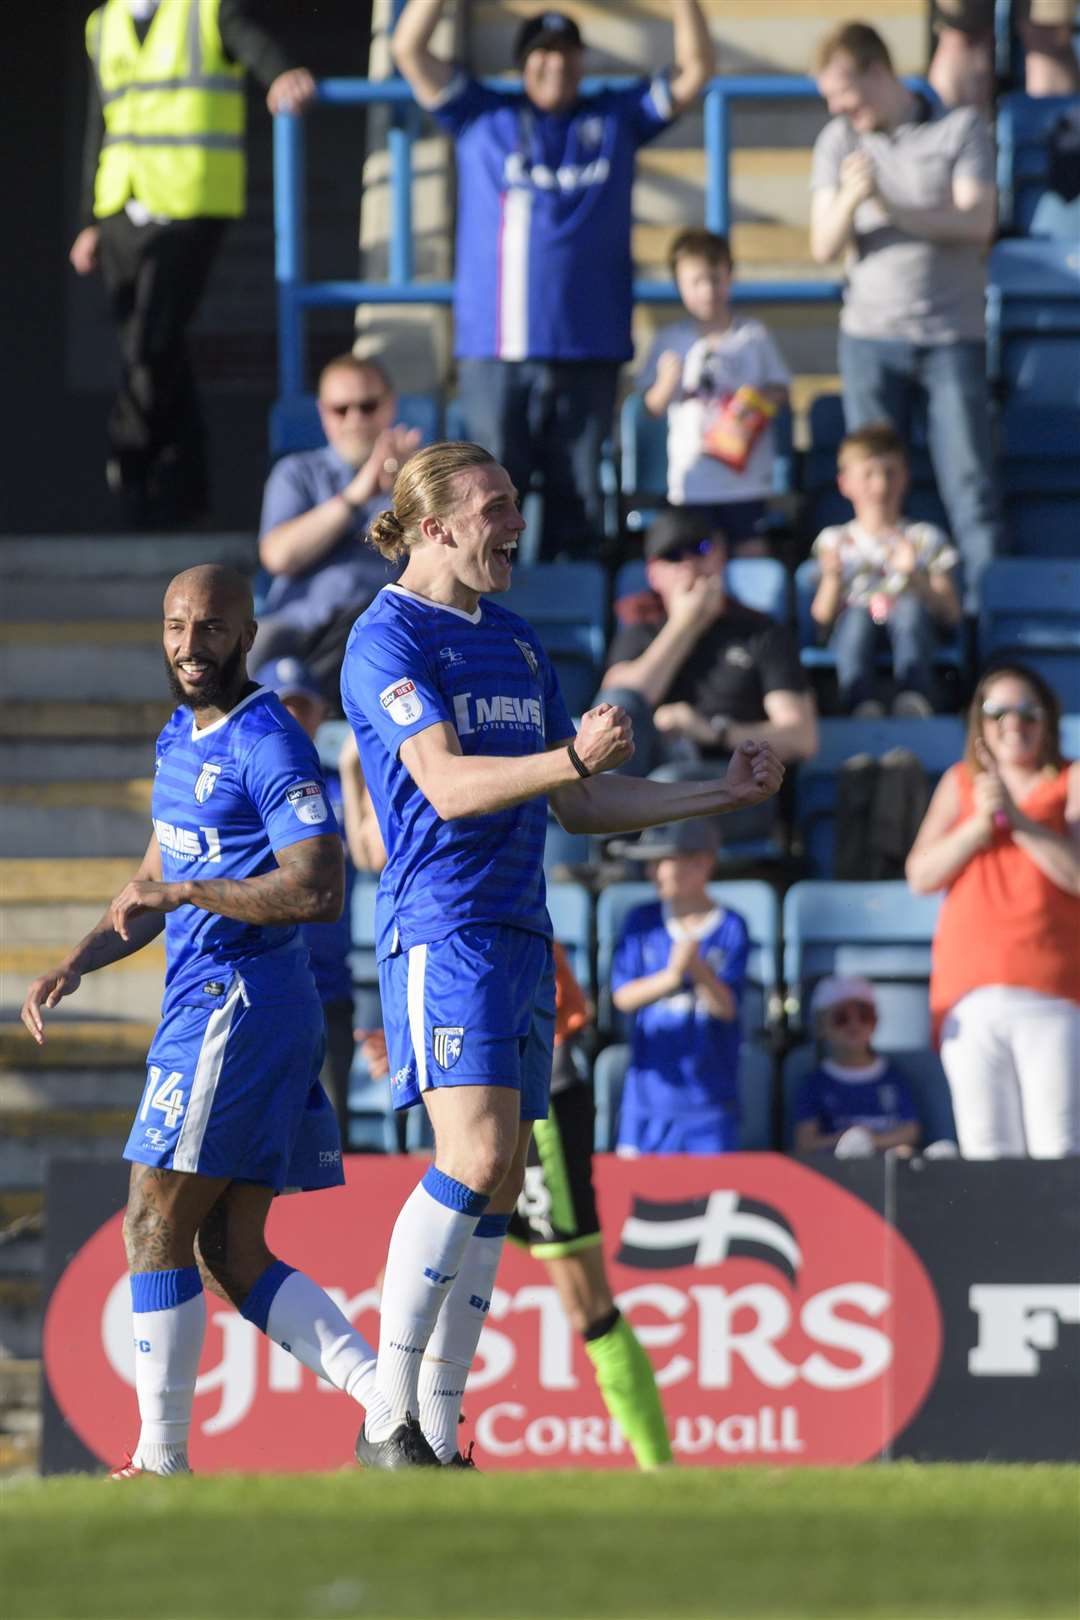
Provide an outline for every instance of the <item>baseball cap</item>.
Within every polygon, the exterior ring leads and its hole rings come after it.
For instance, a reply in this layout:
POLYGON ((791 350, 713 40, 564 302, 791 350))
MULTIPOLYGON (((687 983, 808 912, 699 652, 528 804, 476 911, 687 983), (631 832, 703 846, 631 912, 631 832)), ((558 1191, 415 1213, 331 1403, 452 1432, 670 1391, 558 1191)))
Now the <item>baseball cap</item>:
POLYGON ((715 825, 710 819, 699 817, 646 829, 638 840, 614 842, 609 847, 611 853, 622 858, 646 862, 659 860, 675 855, 701 853, 715 854, 719 846, 719 836, 715 825))
POLYGON ((674 508, 660 512, 647 529, 644 544, 644 556, 646 560, 658 559, 710 540, 722 543, 725 538, 720 528, 706 524, 699 515, 674 508))
POLYGON ((876 1010, 877 1005, 875 989, 872 983, 863 977, 834 975, 822 979, 815 987, 809 1008, 812 1016, 847 1002, 860 1002, 870 1006, 876 1010))
POLYGON ((280 698, 291 695, 303 695, 324 703, 326 698, 317 680, 308 667, 296 657, 286 656, 263 664, 253 677, 258 684, 267 687, 280 698))
POLYGON ((523 65, 527 56, 536 48, 584 48, 581 34, 576 22, 564 13, 557 11, 545 11, 525 21, 518 32, 514 50, 514 58, 519 68, 523 65))

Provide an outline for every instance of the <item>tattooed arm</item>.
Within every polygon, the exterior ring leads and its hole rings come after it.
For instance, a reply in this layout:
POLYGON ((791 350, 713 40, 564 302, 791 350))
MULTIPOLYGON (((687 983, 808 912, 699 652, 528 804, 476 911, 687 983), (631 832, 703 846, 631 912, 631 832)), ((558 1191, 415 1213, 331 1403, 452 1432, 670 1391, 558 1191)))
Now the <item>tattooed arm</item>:
POLYGON ((170 912, 186 904, 245 923, 268 925, 334 921, 340 916, 344 898, 344 857, 340 838, 334 833, 301 840, 275 852, 278 865, 272 872, 244 879, 184 880, 172 883, 133 880, 114 901, 110 912, 116 932, 125 940, 146 912, 170 912))
MULTIPOLYGON (((82 976, 130 956, 157 937, 164 927, 164 916, 148 910, 134 920, 124 936, 117 932, 111 907, 91 931, 64 959, 57 967, 38 977, 29 987, 21 1011, 22 1022, 38 1045, 44 1045, 43 1009, 52 1010, 63 998, 77 991, 82 976)), ((161 858, 155 832, 151 837, 141 864, 129 888, 139 884, 161 884, 161 858)))

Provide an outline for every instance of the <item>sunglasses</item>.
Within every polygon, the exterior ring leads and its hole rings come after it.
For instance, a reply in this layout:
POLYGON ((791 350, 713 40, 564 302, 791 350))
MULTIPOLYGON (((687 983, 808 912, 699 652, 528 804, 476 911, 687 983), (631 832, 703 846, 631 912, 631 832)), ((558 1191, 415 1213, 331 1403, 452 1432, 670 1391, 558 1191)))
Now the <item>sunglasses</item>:
POLYGON ((352 410, 358 411, 365 416, 373 415, 384 403, 385 396, 380 396, 372 399, 356 400, 343 403, 326 403, 325 408, 337 416, 343 418, 352 410))
POLYGON ((987 703, 982 704, 982 715, 985 720, 998 723, 1003 721, 1012 714, 1023 724, 1035 724, 1043 720, 1043 709, 1039 704, 1032 702, 1025 702, 1015 705, 999 705, 987 703))
POLYGON ((659 560, 678 562, 698 557, 704 557, 710 555, 714 549, 714 542, 710 539, 704 539, 695 543, 687 543, 664 552, 659 560))
POLYGON ((874 1009, 863 1003, 852 1003, 834 1008, 830 1011, 828 1021, 830 1025, 842 1028, 852 1024, 872 1024, 875 1019, 874 1009))

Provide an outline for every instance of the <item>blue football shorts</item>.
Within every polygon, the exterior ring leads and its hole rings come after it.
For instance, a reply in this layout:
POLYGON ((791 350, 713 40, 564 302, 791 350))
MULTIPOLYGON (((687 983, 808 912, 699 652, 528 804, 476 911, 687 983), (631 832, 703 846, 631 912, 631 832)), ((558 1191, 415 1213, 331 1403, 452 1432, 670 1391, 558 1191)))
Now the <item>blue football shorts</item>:
POLYGON ((147 1083, 123 1154, 126 1159, 159 1167, 270 1186, 276 1191, 337 1186, 344 1182, 340 1140, 334 1108, 318 1080, 326 1044, 322 1005, 314 995, 301 994, 282 1002, 248 1004, 239 975, 216 1005, 178 1005, 167 1013, 157 1031, 147 1057, 147 1083))
POLYGON ((380 963, 380 986, 391 1076, 392 1101, 396 1110, 411 1107, 430 1089, 468 1085, 505 1086, 521 1092, 521 1119, 533 1120, 547 1117, 556 1009, 552 943, 544 936, 509 926, 468 925, 444 939, 398 951, 380 963))
POLYGON ((651 1113, 627 1107, 624 1103, 620 1111, 617 1151, 620 1156, 631 1157, 641 1154, 719 1154, 739 1151, 740 1144, 740 1120, 736 1103, 718 1105, 713 1108, 698 1108, 674 1115, 651 1113))

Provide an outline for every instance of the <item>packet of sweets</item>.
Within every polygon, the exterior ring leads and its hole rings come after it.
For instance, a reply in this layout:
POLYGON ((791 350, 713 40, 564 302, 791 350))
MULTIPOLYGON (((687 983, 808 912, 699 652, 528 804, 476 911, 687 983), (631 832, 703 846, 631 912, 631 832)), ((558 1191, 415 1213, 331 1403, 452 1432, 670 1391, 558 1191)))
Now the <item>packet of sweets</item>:
POLYGON ((776 413, 777 407, 750 385, 743 385, 723 402, 706 428, 702 442, 703 451, 738 472, 744 471, 754 446, 776 413))

